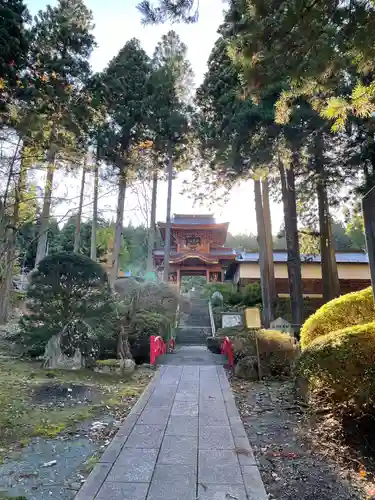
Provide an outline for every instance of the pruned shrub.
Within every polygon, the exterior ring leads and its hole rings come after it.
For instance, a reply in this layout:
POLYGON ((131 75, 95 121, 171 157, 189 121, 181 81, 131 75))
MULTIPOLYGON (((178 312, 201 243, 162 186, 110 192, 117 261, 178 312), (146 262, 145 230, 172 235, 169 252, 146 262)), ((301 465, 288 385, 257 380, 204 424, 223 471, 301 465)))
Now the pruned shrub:
POLYGON ((136 363, 143 363, 149 361, 150 343, 150 337, 153 335, 162 337, 166 341, 168 340, 172 324, 170 318, 164 314, 156 312, 152 312, 145 310, 138 310, 135 314, 131 321, 130 325, 131 329, 129 333, 129 341, 131 352, 136 363))
POLYGON ((64 332, 64 347, 68 351, 77 341, 77 337, 86 336, 86 330, 92 330, 107 312, 110 295, 110 289, 107 276, 102 266, 85 256, 71 253, 59 253, 47 257, 40 262, 36 270, 32 273, 27 291, 27 312, 20 320, 21 331, 18 335, 18 339, 23 345, 28 353, 32 355, 41 355, 49 339, 54 335, 64 332), (81 331, 84 325, 86 326, 85 332, 81 331), (72 341, 70 348, 68 336, 72 341))
POLYGON ((221 338, 228 336, 229 338, 234 337, 241 334, 250 331, 243 326, 235 326, 233 327, 219 328, 217 331, 217 336, 221 338))
POLYGON ((261 304, 262 302, 260 283, 256 282, 247 285, 239 290, 234 290, 232 284, 222 283, 211 283, 204 286, 204 295, 211 297, 216 292, 220 292, 223 297, 223 304, 219 301, 213 304, 217 306, 227 306, 236 307, 234 306, 250 307, 261 304))
POLYGON ((289 375, 294 361, 297 355, 297 348, 293 338, 288 334, 275 330, 250 330, 243 327, 233 327, 234 335, 228 335, 228 329, 224 329, 219 332, 225 331, 226 336, 231 337, 235 359, 236 363, 240 364, 246 372, 245 364, 243 360, 251 360, 252 367, 257 357, 257 345, 258 343, 259 354, 261 365, 261 371, 263 376, 278 376, 289 375))
POLYGON ((320 308, 312 315, 305 322, 301 331, 301 346, 303 350, 313 341, 319 337, 323 336, 342 329, 349 326, 359 325, 371 322, 375 320, 375 311, 372 290, 370 287, 358 292, 354 292, 344 295, 329 302, 320 308))
POLYGON ((331 402, 336 410, 340 408, 350 409, 357 413, 368 407, 375 408, 375 321, 367 324, 348 327, 317 338, 306 347, 299 358, 297 366, 297 375, 308 381, 308 388, 310 393, 319 395, 324 403, 331 402))

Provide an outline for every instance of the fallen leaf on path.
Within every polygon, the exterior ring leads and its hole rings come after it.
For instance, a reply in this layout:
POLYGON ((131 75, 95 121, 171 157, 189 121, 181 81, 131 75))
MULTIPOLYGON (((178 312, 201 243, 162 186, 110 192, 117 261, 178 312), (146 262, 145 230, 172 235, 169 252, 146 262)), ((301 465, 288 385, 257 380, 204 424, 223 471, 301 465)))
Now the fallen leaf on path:
POLYGON ((251 451, 244 448, 238 448, 236 447, 234 451, 239 455, 251 456, 252 455, 251 451))

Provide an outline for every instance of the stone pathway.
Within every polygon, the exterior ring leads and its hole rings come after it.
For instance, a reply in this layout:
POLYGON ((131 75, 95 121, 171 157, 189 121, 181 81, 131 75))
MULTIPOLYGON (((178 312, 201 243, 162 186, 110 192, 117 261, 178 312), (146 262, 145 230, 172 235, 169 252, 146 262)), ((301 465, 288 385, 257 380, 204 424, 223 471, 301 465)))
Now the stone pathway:
POLYGON ((162 366, 140 399, 78 494, 76 500, 258 500, 266 500, 267 496, 249 443, 233 398, 223 366, 162 366))
POLYGON ((215 354, 209 351, 206 346, 186 345, 182 346, 178 345, 174 353, 158 357, 157 363, 161 365, 176 365, 180 366, 193 365, 200 365, 207 366, 218 365, 222 366, 227 362, 225 357, 219 354, 215 354))

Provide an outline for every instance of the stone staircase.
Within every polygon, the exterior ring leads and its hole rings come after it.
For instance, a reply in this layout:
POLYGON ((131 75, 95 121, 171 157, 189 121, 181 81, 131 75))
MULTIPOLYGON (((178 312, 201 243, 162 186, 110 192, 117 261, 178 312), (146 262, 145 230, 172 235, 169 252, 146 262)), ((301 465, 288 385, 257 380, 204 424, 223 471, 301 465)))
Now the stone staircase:
POLYGON ((206 345, 206 338, 212 335, 207 299, 194 296, 190 299, 191 306, 189 314, 183 315, 180 320, 179 326, 176 333, 176 342, 181 345, 193 346, 206 345))

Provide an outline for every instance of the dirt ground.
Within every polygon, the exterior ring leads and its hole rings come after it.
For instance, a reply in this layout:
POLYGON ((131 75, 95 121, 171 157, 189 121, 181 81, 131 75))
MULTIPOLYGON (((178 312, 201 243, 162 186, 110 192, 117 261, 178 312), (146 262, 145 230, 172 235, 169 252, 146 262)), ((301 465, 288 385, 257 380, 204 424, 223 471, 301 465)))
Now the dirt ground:
MULTIPOLYGON (((239 410, 259 465, 261 474, 270 499, 276 500, 352 500, 375 499, 373 475, 368 472, 356 453, 347 446, 342 446, 329 441, 329 422, 313 423, 304 406, 296 401, 292 381, 248 382, 232 379, 232 385, 239 410)), ((332 440, 335 433, 332 428, 332 440)))
POLYGON ((31 500, 72 500, 107 445, 155 372, 147 368, 138 368, 129 379, 113 375, 98 374, 88 370, 69 371, 45 370, 41 368, 40 363, 9 359, 2 359, 0 363, 0 499, 16 498, 31 500))

